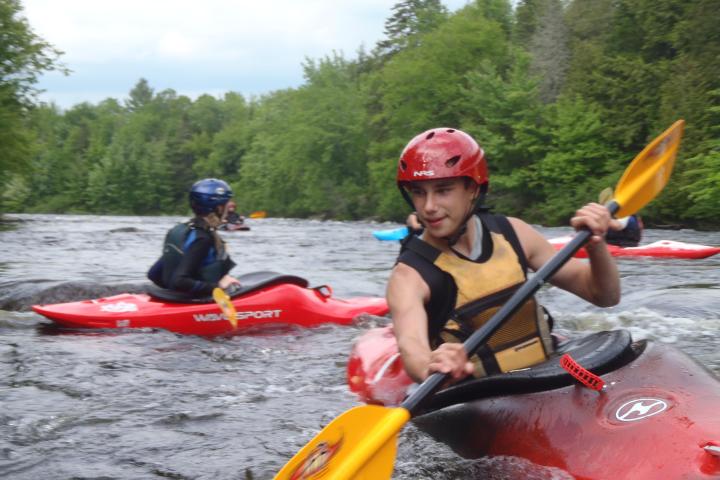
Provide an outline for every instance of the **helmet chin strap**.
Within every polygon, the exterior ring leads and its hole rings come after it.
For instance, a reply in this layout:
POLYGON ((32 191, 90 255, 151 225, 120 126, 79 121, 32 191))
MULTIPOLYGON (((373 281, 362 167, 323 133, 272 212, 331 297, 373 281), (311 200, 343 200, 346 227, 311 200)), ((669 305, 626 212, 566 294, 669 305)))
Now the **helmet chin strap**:
POLYGON ((475 213, 481 208, 484 203, 486 188, 486 184, 484 184, 479 187, 480 191, 477 198, 472 202, 471 207, 467 213, 461 225, 456 232, 444 238, 448 242, 448 246, 456 253, 459 253, 452 248, 467 231, 467 224, 475 213))

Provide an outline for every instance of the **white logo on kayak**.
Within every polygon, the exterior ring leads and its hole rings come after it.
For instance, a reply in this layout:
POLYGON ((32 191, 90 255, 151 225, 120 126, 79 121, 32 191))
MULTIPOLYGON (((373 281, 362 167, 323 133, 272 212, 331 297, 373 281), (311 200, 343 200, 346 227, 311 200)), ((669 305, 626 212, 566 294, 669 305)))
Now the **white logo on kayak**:
POLYGON ((666 410, 668 406, 666 402, 660 399, 652 398, 641 398, 627 402, 618 408, 615 415, 618 420, 625 422, 629 422, 641 420, 658 414, 666 410))
POLYGON ((138 307, 136 304, 124 302, 118 302, 116 303, 106 304, 101 306, 99 310, 106 312, 116 313, 133 312, 138 311, 138 307))
MULTIPOLYGON (((259 319, 276 318, 280 318, 282 310, 276 310, 252 311, 238 311, 236 318, 238 320, 244 320, 250 318, 259 319)), ((206 314, 197 314, 193 315, 193 319, 198 322, 205 322, 228 321, 227 317, 223 314, 217 313, 210 313, 206 314)))
POLYGON ((417 177, 430 176, 434 176, 435 174, 436 173, 432 170, 424 170, 420 171, 417 171, 413 172, 413 176, 417 177))
POLYGON ((237 312, 236 320, 243 320, 249 318, 261 319, 270 318, 280 318, 282 310, 276 310, 254 311, 243 311, 237 312))

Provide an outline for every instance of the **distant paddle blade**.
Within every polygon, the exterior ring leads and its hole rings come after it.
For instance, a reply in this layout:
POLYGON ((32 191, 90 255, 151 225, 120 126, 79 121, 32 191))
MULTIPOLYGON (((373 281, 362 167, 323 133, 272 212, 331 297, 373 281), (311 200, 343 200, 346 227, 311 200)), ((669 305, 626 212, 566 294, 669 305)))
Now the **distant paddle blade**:
POLYGON ((213 298, 220 308, 226 318, 230 323, 232 325, 233 329, 237 328, 237 315, 236 310, 230 298, 224 290, 218 287, 213 290, 213 298))
POLYGON ((292 458, 276 475, 275 480, 377 480, 390 479, 394 468, 398 432, 410 418, 409 410, 401 408, 389 408, 372 405, 367 405, 354 408, 345 412, 330 423, 292 458))
POLYGON ((249 217, 253 219, 257 219, 266 218, 267 216, 267 212, 265 211, 256 211, 251 213, 250 213, 249 217))
POLYGON ((613 198, 613 191, 612 187, 607 187, 600 192, 598 199, 598 203, 605 205, 607 203, 613 198))
POLYGON ((672 171, 684 128, 685 120, 679 120, 656 138, 641 151, 626 170, 615 189, 615 201, 621 206, 615 216, 620 218, 634 214, 652 200, 665 187, 672 171))

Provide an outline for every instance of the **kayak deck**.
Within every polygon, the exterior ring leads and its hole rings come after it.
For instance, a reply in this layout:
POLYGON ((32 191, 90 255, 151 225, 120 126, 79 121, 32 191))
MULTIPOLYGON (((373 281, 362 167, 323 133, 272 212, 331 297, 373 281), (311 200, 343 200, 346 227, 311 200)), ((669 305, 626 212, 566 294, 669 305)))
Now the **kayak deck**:
POLYGON ((415 419, 415 425, 466 458, 476 458, 486 455, 509 455, 522 457, 541 465, 560 468, 580 479, 630 478, 634 479, 717 478, 720 474, 720 459, 708 447, 720 443, 720 382, 691 359, 672 347, 650 344, 639 358, 627 366, 603 375, 607 386, 601 393, 576 385, 546 391, 473 400, 437 411, 415 419))

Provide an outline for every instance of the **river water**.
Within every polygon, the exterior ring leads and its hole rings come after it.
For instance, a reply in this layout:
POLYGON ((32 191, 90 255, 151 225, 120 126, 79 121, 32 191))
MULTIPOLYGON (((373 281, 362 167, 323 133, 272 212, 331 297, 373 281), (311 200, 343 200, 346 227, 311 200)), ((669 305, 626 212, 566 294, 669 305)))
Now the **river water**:
MULTIPOLYGON (((365 318, 351 326, 324 326, 312 329, 289 328, 257 331, 228 338, 183 336, 164 331, 94 332, 63 331, 52 327, 49 321, 29 310, 32 304, 76 300, 144 289, 146 268, 157 258, 164 234, 181 217, 144 217, 45 215, 7 215, 0 225, 0 476, 16 479, 267 479, 326 423, 358 402, 345 385, 345 365, 352 341, 368 329, 387 322, 387 318, 365 318)), ((677 345, 715 373, 720 373, 716 336, 720 328, 720 255, 703 260, 619 259, 624 298, 616 308, 598 309, 558 289, 544 287, 539 296, 556 318, 557 330, 570 335, 619 327, 630 329, 636 339, 648 338, 677 345)), ((330 284, 338 297, 381 295, 398 249, 397 243, 376 241, 371 230, 394 228, 394 224, 277 219, 250 220, 251 231, 223 233, 237 265, 234 273, 269 270, 307 277, 312 285, 330 284)), ((569 478, 564 472, 535 465, 513 457, 463 460, 410 425, 401 434, 394 479, 531 478, 569 478)), ((707 244, 720 243, 718 232, 646 230, 644 242, 665 239, 707 244)), ((549 237, 569 233, 567 228, 540 228, 549 237)))

